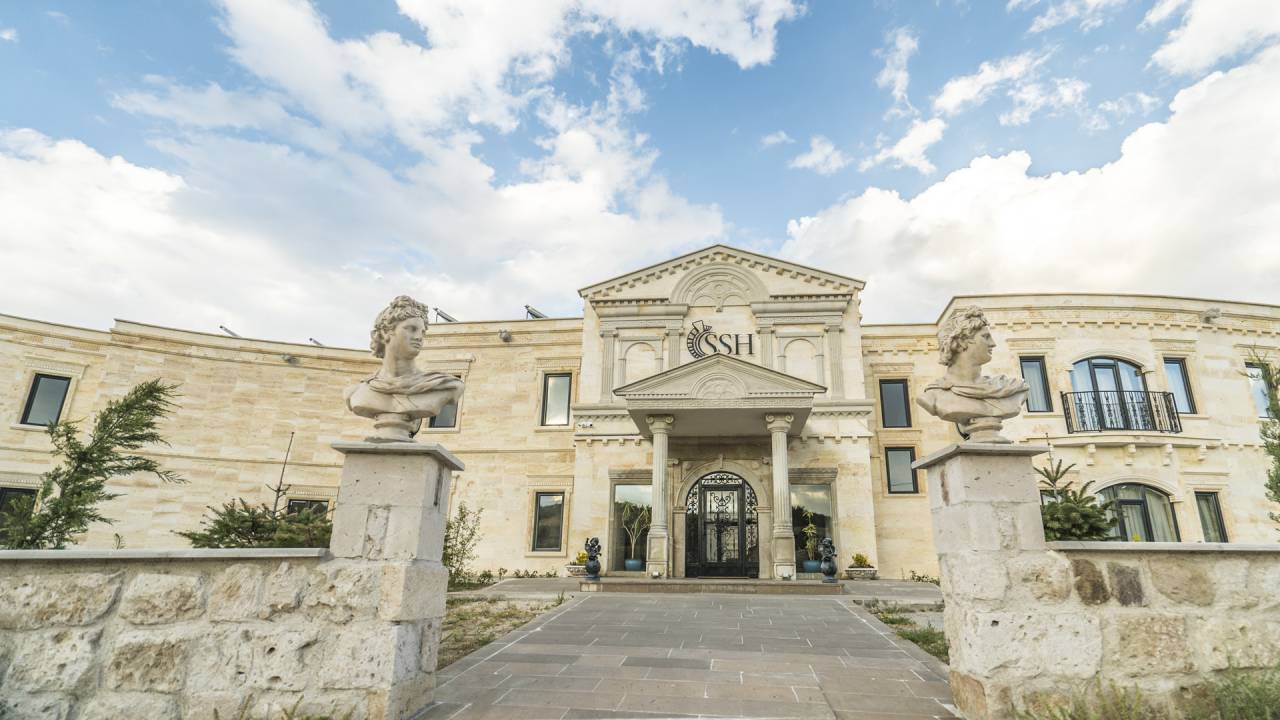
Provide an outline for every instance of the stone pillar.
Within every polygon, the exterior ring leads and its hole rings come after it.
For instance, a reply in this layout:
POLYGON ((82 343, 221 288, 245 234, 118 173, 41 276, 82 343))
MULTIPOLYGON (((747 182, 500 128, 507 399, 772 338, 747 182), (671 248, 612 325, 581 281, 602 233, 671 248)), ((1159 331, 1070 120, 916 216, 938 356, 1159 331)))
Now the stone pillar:
POLYGON ((602 352, 600 404, 609 404, 613 402, 614 374, 614 362, 617 331, 612 329, 605 329, 600 331, 602 352))
POLYGON ((771 326, 762 326, 758 328, 758 334, 760 341, 760 362, 762 366, 769 368, 773 367, 773 348, 774 328, 771 326))
POLYGON ((788 451, 788 434, 795 416, 789 415, 765 415, 766 424, 771 436, 771 455, 773 502, 773 530, 772 535, 773 577, 779 579, 793 579, 795 575, 795 558, 794 535, 791 516, 788 451))
POLYGON ((667 465, 669 432, 674 420, 673 416, 665 415, 647 416, 646 421, 652 432, 652 519, 647 542, 647 557, 646 572, 651 577, 664 577, 668 576, 669 541, 667 497, 667 465))
POLYGON ((667 348, 667 360, 666 369, 671 369, 680 366, 682 344, 681 341, 681 327, 667 327, 665 333, 667 348))
POLYGON ((341 442, 332 445, 345 456, 334 516, 330 550, 336 564, 350 562, 353 572, 369 578, 377 589, 377 622, 349 623, 349 631, 363 634, 358 643, 369 666, 378 668, 377 684, 369 690, 371 719, 394 720, 413 717, 431 702, 435 683, 435 664, 444 614, 448 573, 440 561, 449 506, 451 472, 464 469, 461 462, 438 444, 341 442))
MULTIPOLYGON (((1079 623, 1063 625, 1055 614, 1033 604, 1012 613, 1015 584, 1059 574, 1046 548, 1040 509, 1040 497, 1031 457, 1050 451, 1048 447, 1010 444, 964 443, 949 446, 915 463, 913 467, 926 470, 935 549, 938 553, 945 610, 944 620, 951 650, 950 659, 952 693, 963 717, 974 719, 1013 718, 1012 691, 1021 681, 1018 668, 1007 669, 991 658, 1006 654, 1008 642, 1025 642, 1022 652, 1037 656, 1045 650, 1035 644, 1065 635, 1064 627, 1074 631, 1079 623), (1008 634, 1019 628, 1026 634, 1014 637, 1008 634)), ((1082 647, 1102 639, 1088 637, 1087 628, 1072 639, 1082 647)))
POLYGON ((826 327, 826 336, 828 348, 828 357, 831 367, 828 397, 835 399, 844 399, 843 361, 842 352, 842 328, 839 324, 826 327))

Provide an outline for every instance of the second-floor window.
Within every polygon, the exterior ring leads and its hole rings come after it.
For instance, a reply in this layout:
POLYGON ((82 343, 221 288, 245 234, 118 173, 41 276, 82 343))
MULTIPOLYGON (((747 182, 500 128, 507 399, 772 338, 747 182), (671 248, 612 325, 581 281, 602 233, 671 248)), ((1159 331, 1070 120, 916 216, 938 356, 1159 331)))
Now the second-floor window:
POLYGON ((1020 357, 1021 372, 1029 388, 1029 392, 1026 400, 1028 412, 1051 412, 1052 408, 1044 358, 1038 357, 1020 357))
POLYGON ((1063 394, 1064 410, 1068 432, 1095 432, 1113 430, 1135 430, 1179 434, 1182 430, 1174 396, 1172 392, 1147 392, 1144 375, 1136 364, 1113 357, 1094 357, 1075 362, 1071 375, 1073 392, 1063 394))
POLYGON ((887 487, 889 494, 910 494, 919 492, 917 473, 912 467, 916 459, 914 447, 887 447, 885 451, 885 464, 887 487))
POLYGON ((1195 405, 1187 373, 1185 358, 1164 358, 1164 367, 1169 389, 1174 398, 1175 406, 1179 413, 1192 414, 1196 412, 1195 405))
POLYGON ((544 374, 542 397, 542 404, 541 425, 548 426, 563 426, 569 424, 569 409, 571 393, 571 374, 566 373, 544 374))
POLYGON ((1250 382, 1252 395, 1258 417, 1263 418, 1270 417, 1268 393, 1264 379, 1263 368, 1255 363, 1246 363, 1246 372, 1250 382))
POLYGON ((911 426, 911 421, 907 380, 879 380, 883 428, 905 428, 911 426))
POLYGON ((35 374, 20 422, 25 425, 45 426, 59 422, 63 406, 70 384, 70 378, 43 374, 35 374))

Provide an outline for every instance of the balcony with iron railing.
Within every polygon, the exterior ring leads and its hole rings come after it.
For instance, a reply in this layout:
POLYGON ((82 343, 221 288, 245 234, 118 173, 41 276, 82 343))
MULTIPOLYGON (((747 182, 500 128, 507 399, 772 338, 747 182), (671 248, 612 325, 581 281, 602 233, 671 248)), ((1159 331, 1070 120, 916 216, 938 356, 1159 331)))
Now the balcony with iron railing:
POLYGON ((1135 431, 1165 433, 1182 433, 1182 428, 1173 393, 1167 392, 1123 391, 1093 391, 1062 393, 1062 404, 1068 433, 1119 431, 1135 431))

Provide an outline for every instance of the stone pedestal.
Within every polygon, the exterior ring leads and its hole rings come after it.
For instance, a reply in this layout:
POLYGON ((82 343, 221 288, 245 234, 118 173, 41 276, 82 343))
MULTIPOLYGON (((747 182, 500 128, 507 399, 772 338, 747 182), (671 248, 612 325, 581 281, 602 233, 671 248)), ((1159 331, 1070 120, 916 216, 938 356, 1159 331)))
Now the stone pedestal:
POLYGON ((945 603, 944 619, 950 644, 951 683, 956 705, 969 720, 1012 717, 1008 674, 992 662, 983 637, 1004 637, 1000 622, 1009 623, 1006 601, 1011 592, 1010 569, 1029 561, 1035 562, 1046 556, 1038 486, 1031 458, 1049 451, 1049 447, 990 443, 963 443, 952 445, 914 463, 913 468, 926 470, 934 541, 941 570, 941 586, 945 603))
POLYGON ((369 624, 360 640, 361 656, 378 669, 378 679, 370 689, 370 719, 395 720, 411 717, 432 702, 434 671, 445 607, 448 573, 440 562, 448 513, 451 473, 464 468, 460 461, 437 444, 344 442, 332 445, 345 456, 335 513, 330 549, 336 563, 351 562, 351 567, 378 584, 377 621, 369 624))

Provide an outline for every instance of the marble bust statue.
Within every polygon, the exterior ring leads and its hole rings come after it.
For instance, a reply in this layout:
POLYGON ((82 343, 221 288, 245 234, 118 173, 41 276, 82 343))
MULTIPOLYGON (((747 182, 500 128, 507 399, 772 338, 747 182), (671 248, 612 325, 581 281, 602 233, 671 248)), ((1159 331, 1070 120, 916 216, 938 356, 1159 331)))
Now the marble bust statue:
POLYGON ((375 434, 367 440, 375 442, 411 442, 423 419, 437 416, 447 404, 459 400, 464 388, 462 381, 450 375, 436 372, 423 372, 416 367, 415 360, 422 349, 428 322, 428 307, 407 296, 398 296, 378 315, 371 333, 371 349, 374 356, 382 359, 382 366, 373 376, 345 391, 346 405, 351 412, 374 420, 375 434))
POLYGON ((955 422, 961 433, 967 435, 970 442, 1009 443, 1000 433, 1003 420, 1019 415, 1029 388, 1023 379, 1004 376, 985 376, 981 374, 982 365, 990 361, 995 343, 982 310, 975 305, 956 310, 943 324, 938 333, 940 362, 948 368, 943 377, 929 384, 917 400, 917 404, 930 413, 946 421, 955 422))

